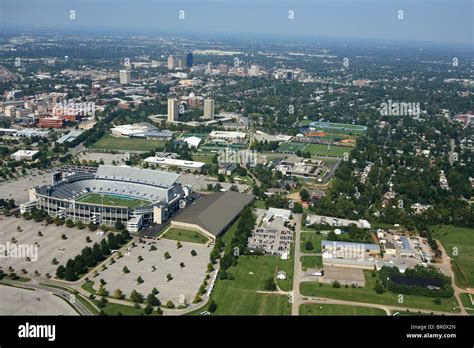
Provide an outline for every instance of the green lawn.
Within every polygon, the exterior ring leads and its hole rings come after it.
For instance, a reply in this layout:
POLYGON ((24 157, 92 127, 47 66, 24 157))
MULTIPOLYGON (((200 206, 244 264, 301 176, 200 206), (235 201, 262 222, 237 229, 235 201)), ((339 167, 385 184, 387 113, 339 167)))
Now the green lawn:
POLYGON ((175 240, 185 242, 189 242, 202 244, 206 244, 210 239, 199 232, 190 230, 182 229, 171 227, 161 235, 161 238, 175 240))
POLYGON ((278 258, 275 256, 240 256, 238 260, 238 264, 229 268, 227 272, 235 278, 232 280, 218 280, 215 285, 212 295, 212 299, 217 303, 217 309, 214 315, 291 315, 291 305, 287 296, 275 294, 268 294, 256 293, 260 290, 264 290, 264 281, 270 277, 275 277, 278 267, 278 258))
POLYGON ((474 296, 472 293, 470 298, 468 293, 461 293, 460 296, 462 302, 464 307, 466 310, 470 315, 474 315, 474 303, 472 302, 471 301, 471 297, 473 302, 474 300, 474 296))
POLYGON ((101 194, 95 193, 87 193, 75 201, 81 203, 88 203, 107 206, 121 206, 128 207, 132 209, 138 208, 138 207, 142 206, 144 207, 149 205, 152 203, 150 201, 141 199, 117 195, 113 195, 105 194, 102 199, 101 194))
POLYGON ((254 202, 254 207, 258 209, 266 209, 265 202, 264 200, 260 200, 256 199, 254 202))
POLYGON ((308 316, 339 316, 386 316, 386 312, 384 310, 376 308, 345 305, 323 304, 302 304, 299 309, 299 315, 308 316))
MULTIPOLYGON (((276 256, 255 256, 243 255, 238 258, 238 262, 236 266, 231 266, 227 271, 235 278, 232 280, 223 280, 217 279, 211 297, 217 305, 217 309, 214 315, 291 315, 291 305, 287 296, 283 295, 258 293, 257 291, 264 290, 264 280, 272 277, 276 278, 276 273, 280 270, 286 271, 288 275, 292 276, 293 272, 291 268, 292 260, 281 260, 276 256)), ((231 241, 235 233, 239 219, 223 234, 222 239, 226 246, 225 252, 232 252, 229 247, 231 241)), ((206 306, 188 314, 192 315, 196 315, 208 309, 206 306)), ((281 282, 277 283, 282 286, 281 282)))
POLYGON ((313 155, 336 157, 344 157, 344 153, 348 153, 349 154, 353 149, 352 147, 336 146, 331 145, 328 149, 328 146, 323 144, 310 144, 305 147, 304 151, 309 152, 313 155))
POLYGON ((399 299, 398 294, 387 292, 378 295, 374 290, 374 286, 377 278, 372 276, 370 271, 364 270, 366 286, 361 288, 355 288, 342 286, 339 288, 334 288, 329 284, 320 284, 316 282, 302 282, 300 285, 300 292, 306 296, 314 296, 323 297, 360 302, 391 305, 395 306, 415 308, 427 310, 435 310, 455 313, 460 311, 458 308, 452 309, 458 306, 457 302, 454 297, 447 299, 441 299, 441 305, 434 304, 435 298, 411 295, 403 295, 403 303, 399 303, 399 299))
POLYGON ((286 279, 283 280, 277 279, 277 284, 281 290, 286 291, 291 291, 293 287, 294 262, 294 258, 295 250, 294 252, 295 243, 291 243, 290 254, 289 258, 286 260, 284 260, 279 257, 277 259, 277 271, 284 271, 286 274, 286 279))
POLYGON ((301 262, 303 271, 305 271, 309 268, 320 268, 323 266, 322 261, 322 257, 320 256, 302 256, 301 258, 301 262))
POLYGON ((301 243, 300 250, 305 253, 321 253, 321 242, 323 238, 322 238, 321 234, 317 234, 316 232, 301 232, 301 243), (307 241, 311 241, 312 244, 314 249, 308 250, 304 247, 307 241))
POLYGON ((452 259, 451 263, 455 277, 456 284, 461 287, 474 287, 474 229, 455 227, 454 226, 442 225, 441 228, 438 226, 432 226, 430 229, 433 237, 441 242, 446 251, 452 259), (452 253, 457 251, 457 256, 452 253))
POLYGON ((90 293, 95 294, 96 292, 97 291, 93 288, 94 282, 95 281, 88 281, 81 285, 81 288, 90 293))
POLYGON ((89 146, 94 149, 107 150, 119 150, 142 151, 151 151, 157 148, 164 148, 164 142, 160 140, 139 139, 135 139, 115 137, 109 134, 106 134, 100 139, 95 143, 89 146))
POLYGON ((212 164, 213 157, 217 154, 213 153, 200 153, 202 152, 195 154, 192 155, 192 160, 195 161, 203 162, 207 164, 212 164))

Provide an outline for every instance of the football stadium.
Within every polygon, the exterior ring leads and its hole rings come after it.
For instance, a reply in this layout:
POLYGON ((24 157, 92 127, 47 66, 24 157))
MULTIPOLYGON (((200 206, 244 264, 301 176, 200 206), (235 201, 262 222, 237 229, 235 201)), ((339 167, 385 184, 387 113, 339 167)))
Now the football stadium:
POLYGON ((56 171, 52 177, 52 184, 31 188, 29 194, 30 202, 21 205, 21 212, 30 211, 34 207, 45 210, 50 216, 88 223, 101 224, 112 227, 118 221, 124 223, 130 232, 137 232, 142 226, 154 223, 160 224, 168 220, 175 212, 185 207, 191 197, 191 188, 178 184, 179 174, 161 171, 121 166, 100 165, 95 172, 82 172, 78 170, 56 171))

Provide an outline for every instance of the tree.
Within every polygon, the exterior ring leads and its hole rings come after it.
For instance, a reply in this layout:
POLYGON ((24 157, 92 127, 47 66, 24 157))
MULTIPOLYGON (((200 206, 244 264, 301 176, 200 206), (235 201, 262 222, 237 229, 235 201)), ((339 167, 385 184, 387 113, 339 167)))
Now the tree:
POLYGON ((66 220, 66 227, 70 228, 74 227, 74 223, 71 219, 67 219, 69 220, 66 220))
POLYGON ((339 281, 336 280, 332 282, 332 287, 335 288, 340 288, 341 285, 339 281))
POLYGON ((218 174, 218 175, 217 177, 219 182, 224 182, 225 180, 225 178, 223 174, 218 174))
POLYGON ((173 278, 171 274, 169 272, 166 277, 167 277, 167 281, 171 281, 173 278))
POLYGON ((306 241, 305 245, 305 249, 308 250, 313 250, 313 245, 311 241, 309 240, 307 241, 306 241))
POLYGON ((177 249, 179 249, 183 246, 182 245, 180 241, 177 241, 177 249))
POLYGON ((141 303, 145 300, 144 299, 143 295, 139 293, 135 290, 133 290, 130 295, 130 299, 134 302, 137 303, 141 303))
POLYGON ((114 292, 114 297, 118 299, 123 299, 125 297, 121 289, 116 289, 114 292))
POLYGON ((61 279, 63 279, 65 276, 65 267, 62 265, 61 265, 57 268, 56 275, 57 277, 61 279))
POLYGON ((115 224, 115 228, 117 231, 121 231, 125 229, 125 225, 120 221, 117 221, 115 224))
POLYGON ((192 251, 191 249, 191 254, 192 256, 196 256, 197 254, 197 252, 193 249, 192 251))
POLYGON ((264 289, 268 291, 275 291, 276 289, 276 285, 273 277, 269 277, 271 278, 266 279, 264 283, 264 289))
POLYGON ((161 305, 161 303, 157 297, 152 293, 150 293, 147 297, 146 301, 149 305, 153 306, 157 306, 161 305))
POLYGON ((165 307, 166 305, 166 308, 172 309, 176 306, 174 304, 170 299, 168 302, 167 300, 165 307))
POLYGON ((164 258, 167 259, 171 258, 171 254, 170 256, 169 252, 165 252, 164 254, 164 258))
POLYGON ((147 305, 144 310, 144 312, 146 315, 150 315, 152 313, 153 309, 153 307, 151 305, 147 305))
POLYGON ((208 307, 208 311, 211 313, 214 313, 216 311, 217 307, 217 305, 214 300, 211 300, 208 307))
POLYGON ((305 202, 309 202, 310 198, 310 194, 309 193, 306 189, 302 189, 300 192, 300 196, 301 200, 305 202))
POLYGON ((299 202, 295 202, 293 207, 292 212, 296 214, 300 214, 303 213, 303 207, 299 202))
POLYGON ((384 288, 380 282, 377 282, 375 285, 374 290, 375 290, 377 294, 382 294, 384 292, 384 288))
POLYGON ((138 284, 140 284, 144 282, 143 278, 140 276, 136 279, 136 280, 138 284))

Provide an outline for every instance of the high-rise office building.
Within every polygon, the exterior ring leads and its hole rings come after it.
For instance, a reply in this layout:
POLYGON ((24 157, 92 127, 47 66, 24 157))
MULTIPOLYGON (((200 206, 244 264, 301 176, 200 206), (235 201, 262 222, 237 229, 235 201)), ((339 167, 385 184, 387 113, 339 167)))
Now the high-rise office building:
POLYGON ((131 74, 129 70, 120 70, 119 74, 120 84, 129 84, 131 81, 131 74))
POLYGON ((185 63, 184 58, 178 58, 175 63, 175 67, 182 68, 186 67, 185 66, 185 63))
POLYGON ((204 119, 214 120, 214 100, 212 99, 206 99, 204 102, 204 119))
POLYGON ((169 69, 171 70, 175 68, 175 58, 171 54, 168 58, 167 62, 168 68, 169 69))
POLYGON ((172 122, 177 121, 179 113, 179 100, 177 99, 168 99, 168 114, 167 112, 168 118, 168 122, 172 122))
POLYGON ((193 65, 193 53, 188 53, 186 56, 186 66, 187 68, 191 68, 193 65))
POLYGON ((249 73, 250 76, 259 76, 260 72, 260 67, 257 65, 251 65, 251 67, 249 73))

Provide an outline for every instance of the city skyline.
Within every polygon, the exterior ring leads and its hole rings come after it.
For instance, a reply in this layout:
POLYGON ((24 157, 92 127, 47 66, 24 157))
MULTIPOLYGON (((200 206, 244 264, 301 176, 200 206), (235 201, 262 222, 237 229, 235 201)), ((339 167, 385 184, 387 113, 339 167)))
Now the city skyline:
POLYGON ((0 5, 1 30, 8 30, 54 30, 58 29, 75 32, 105 32, 199 34, 228 35, 278 35, 284 38, 299 37, 318 39, 344 39, 443 43, 469 45, 473 43, 472 12, 472 2, 464 0, 445 1, 439 0, 405 1, 386 1, 382 3, 371 0, 299 1, 282 1, 272 2, 272 6, 265 0, 254 2, 246 0, 225 1, 207 0, 170 2, 141 0, 132 2, 123 0, 112 2, 108 0, 96 1, 85 1, 66 3, 56 0, 50 0, 39 3, 29 0, 12 1, 4 0, 0 5), (23 13, 21 17, 12 15, 19 12, 23 13), (73 15, 69 11, 75 11, 73 15))

